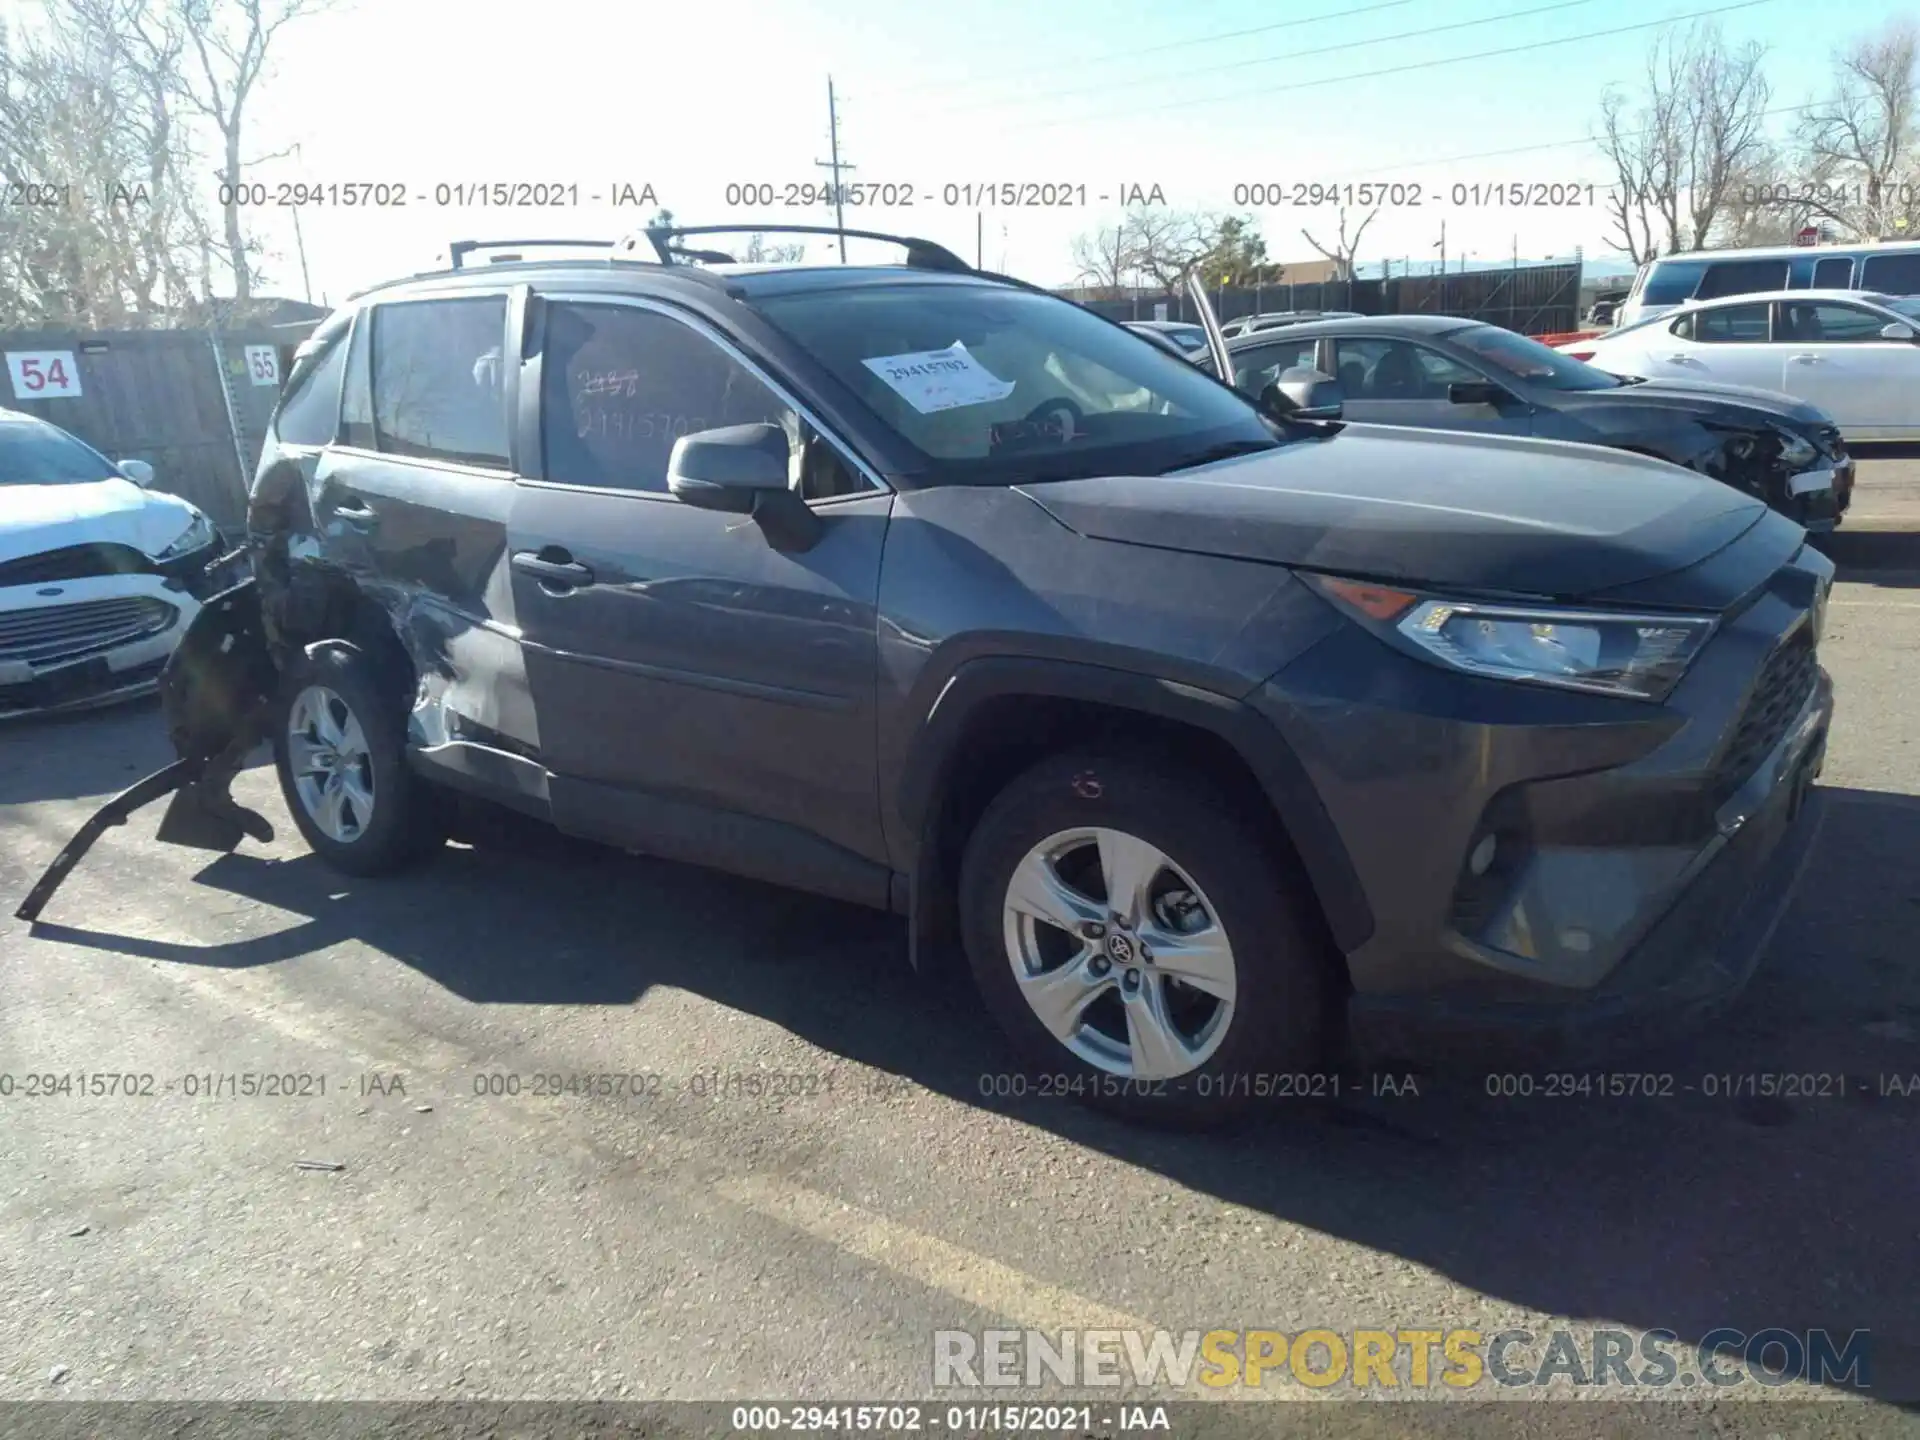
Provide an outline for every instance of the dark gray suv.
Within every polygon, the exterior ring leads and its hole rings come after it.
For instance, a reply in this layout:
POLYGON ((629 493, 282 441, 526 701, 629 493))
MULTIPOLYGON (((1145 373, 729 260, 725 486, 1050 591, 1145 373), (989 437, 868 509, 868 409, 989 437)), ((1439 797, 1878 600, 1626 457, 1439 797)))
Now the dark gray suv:
POLYGON ((1757 948, 1736 921, 1761 901, 1825 746, 1831 689, 1815 658, 1831 564, 1764 503, 1663 463, 1574 444, 1333 425, 1271 413, 1114 322, 914 241, 905 266, 743 267, 661 230, 608 258, 516 261, 417 277, 359 296, 316 332, 291 375, 251 496, 253 581, 215 602, 169 674, 168 713, 183 761, 149 793, 182 785, 162 834, 217 845, 265 827, 224 795, 239 754, 269 736, 290 812, 315 852, 358 876, 400 870, 444 837, 449 791, 488 798, 592 838, 900 912, 922 968, 963 952, 988 1006, 1031 1064, 1069 1094, 1192 1116, 1325 1089, 1323 1067, 1346 1054, 1412 1056, 1500 1035, 1550 1044, 1691 1014, 1739 986, 1757 948))

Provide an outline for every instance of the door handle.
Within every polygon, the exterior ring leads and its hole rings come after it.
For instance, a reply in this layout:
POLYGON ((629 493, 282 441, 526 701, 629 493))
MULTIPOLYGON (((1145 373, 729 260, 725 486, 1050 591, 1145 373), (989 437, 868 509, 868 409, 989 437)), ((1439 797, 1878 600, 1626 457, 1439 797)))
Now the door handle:
POLYGON ((1812 354, 1798 354, 1789 358, 1793 363, 1812 364, 1824 363, 1824 357, 1812 354))
POLYGON ((1674 363, 1690 363, 1691 358, 1686 352, 1669 352, 1663 358, 1674 363))
POLYGON ((591 568, 570 559, 562 560, 551 559, 538 552, 515 552, 511 558, 511 565, 516 570, 534 577, 543 583, 568 589, 594 584, 595 576, 591 568))
POLYGON ((349 496, 333 508, 336 517, 356 525, 365 525, 375 523, 378 518, 376 512, 357 497, 349 496))

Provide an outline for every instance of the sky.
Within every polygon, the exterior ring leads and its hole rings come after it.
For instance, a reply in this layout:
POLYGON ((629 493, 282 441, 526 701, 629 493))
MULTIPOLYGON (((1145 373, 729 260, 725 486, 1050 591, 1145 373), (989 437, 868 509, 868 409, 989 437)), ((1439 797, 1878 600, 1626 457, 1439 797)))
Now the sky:
POLYGON ((1730 40, 1766 43, 1774 108, 1802 105, 1826 87, 1835 48, 1915 6, 1898 0, 1847 0, 1817 8, 1789 0, 1026 0, 964 0, 924 7, 884 0, 735 0, 729 5, 645 0, 345 0, 280 32, 250 120, 249 156, 294 150, 246 172, 268 192, 246 219, 268 248, 266 292, 322 300, 438 263, 452 239, 620 236, 664 204, 684 223, 832 223, 831 208, 786 205, 789 190, 827 179, 829 76, 837 99, 844 178, 911 206, 849 205, 846 224, 925 235, 985 264, 1049 285, 1074 280, 1073 238, 1113 224, 1130 194, 1163 199, 1169 207, 1253 214, 1276 261, 1316 259, 1302 229, 1329 239, 1337 207, 1294 203, 1294 186, 1391 186, 1359 249, 1364 272, 1386 259, 1425 268, 1444 252, 1451 263, 1608 253, 1605 167, 1590 139, 1605 88, 1636 76, 1659 26, 1710 10, 1730 40), (403 207, 301 206, 298 238, 279 186, 382 185, 403 207), (496 209, 458 191, 501 182, 546 188, 560 206, 496 209), (966 189, 1010 184, 1050 188, 1067 206, 982 205, 966 189), (1570 204, 1513 206, 1493 199, 1511 185, 1552 187, 1570 204))

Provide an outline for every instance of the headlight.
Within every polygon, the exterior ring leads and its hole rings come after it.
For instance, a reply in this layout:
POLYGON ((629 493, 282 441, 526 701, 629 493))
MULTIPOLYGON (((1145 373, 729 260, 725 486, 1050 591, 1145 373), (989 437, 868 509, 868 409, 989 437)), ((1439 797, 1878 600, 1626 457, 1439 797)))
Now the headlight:
POLYGON ((1448 599, 1328 576, 1303 576, 1318 590, 1371 628, 1386 631, 1431 659, 1455 669, 1489 677, 1648 700, 1664 699, 1712 634, 1718 621, 1709 616, 1653 615, 1448 599))
POLYGON ((1802 435, 1782 428, 1776 428, 1780 439, 1779 460, 1795 471, 1810 466, 1820 458, 1820 452, 1812 442, 1802 435))
POLYGON ((213 524, 205 514, 196 510, 187 530, 155 558, 162 562, 178 558, 203 548, 213 543, 215 536, 213 524))

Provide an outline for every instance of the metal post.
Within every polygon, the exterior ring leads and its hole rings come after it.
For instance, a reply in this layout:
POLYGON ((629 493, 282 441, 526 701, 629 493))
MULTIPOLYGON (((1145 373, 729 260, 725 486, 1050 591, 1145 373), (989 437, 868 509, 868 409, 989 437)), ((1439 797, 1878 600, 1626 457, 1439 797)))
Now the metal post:
POLYGON ((251 488, 249 468, 234 401, 230 375, 227 369, 218 331, 210 328, 208 336, 229 424, 229 429, 235 450, 243 510, 251 488))

